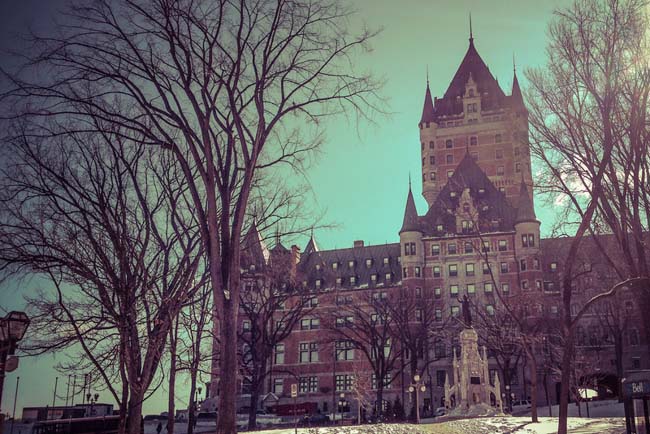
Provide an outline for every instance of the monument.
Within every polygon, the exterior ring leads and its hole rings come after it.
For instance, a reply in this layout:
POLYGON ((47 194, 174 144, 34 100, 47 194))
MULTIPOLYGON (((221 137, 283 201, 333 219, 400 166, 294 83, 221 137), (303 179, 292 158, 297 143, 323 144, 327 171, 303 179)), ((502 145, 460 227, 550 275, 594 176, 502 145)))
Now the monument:
POLYGON ((471 325, 471 314, 467 294, 460 301, 462 305, 463 322, 465 327, 460 333, 461 354, 459 358, 454 347, 452 364, 453 376, 453 385, 449 385, 449 376, 446 376, 444 389, 446 406, 453 412, 461 414, 474 413, 482 413, 495 406, 493 413, 500 413, 502 409, 502 402, 500 386, 498 375, 494 375, 494 385, 490 384, 487 352, 484 346, 480 355, 478 345, 478 335, 471 325))

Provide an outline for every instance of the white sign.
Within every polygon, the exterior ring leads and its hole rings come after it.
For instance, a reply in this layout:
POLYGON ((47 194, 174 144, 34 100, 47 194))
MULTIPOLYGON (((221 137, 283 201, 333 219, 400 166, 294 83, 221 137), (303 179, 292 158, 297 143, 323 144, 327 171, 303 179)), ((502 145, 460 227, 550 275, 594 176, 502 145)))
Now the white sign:
POLYGON ((296 398, 298 394, 298 391, 297 384, 292 384, 291 387, 291 396, 292 398, 296 398))

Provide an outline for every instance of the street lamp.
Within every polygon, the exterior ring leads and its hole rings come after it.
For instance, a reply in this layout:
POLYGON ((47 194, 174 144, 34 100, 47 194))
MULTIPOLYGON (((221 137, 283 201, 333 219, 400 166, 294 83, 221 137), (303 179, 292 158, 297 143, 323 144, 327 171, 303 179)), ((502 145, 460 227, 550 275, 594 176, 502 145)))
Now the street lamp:
POLYGON ((426 392, 426 386, 420 382, 420 377, 417 373, 413 379, 413 384, 409 385, 408 391, 412 393, 415 392, 416 418, 416 423, 418 424, 420 423, 419 402, 419 392, 426 392))
POLYGON ((511 385, 507 384, 505 386, 507 402, 508 406, 508 410, 511 414, 512 412, 512 396, 510 392, 510 386, 511 385))
POLYGON ((87 401, 88 402, 90 403, 90 407, 89 416, 95 416, 94 405, 97 403, 99 396, 98 392, 93 395, 91 393, 87 393, 86 395, 87 401))
MULTIPOLYGON (((0 320, 0 409, 1 407, 2 394, 6 368, 10 371, 15 369, 15 365, 11 368, 7 368, 7 357, 13 355, 17 347, 17 343, 23 339, 30 322, 28 316, 23 312, 12 311, 0 320)), ((0 434, 2 433, 3 429, 4 415, 0 413, 0 434)))

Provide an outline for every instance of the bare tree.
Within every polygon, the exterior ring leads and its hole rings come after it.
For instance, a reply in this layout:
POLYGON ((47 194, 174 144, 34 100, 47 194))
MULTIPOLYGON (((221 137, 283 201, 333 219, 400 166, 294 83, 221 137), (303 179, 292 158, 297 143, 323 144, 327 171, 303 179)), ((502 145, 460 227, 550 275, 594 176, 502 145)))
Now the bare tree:
POLYGON ((302 319, 312 311, 311 300, 313 295, 296 283, 302 281, 296 270, 297 258, 292 251, 283 249, 279 242, 279 233, 276 237, 276 246, 272 251, 268 264, 262 269, 249 270, 242 276, 245 286, 240 295, 241 299, 240 306, 245 327, 241 330, 240 339, 245 348, 242 352, 242 372, 244 377, 248 379, 250 386, 250 399, 248 429, 253 431, 257 424, 256 419, 259 401, 264 382, 274 369, 270 361, 276 346, 285 340, 300 323, 302 319))
POLYGON ((399 334, 396 329, 397 325, 394 318, 391 314, 390 302, 387 298, 385 292, 363 293, 353 297, 354 302, 336 307, 336 311, 327 311, 328 318, 322 321, 329 325, 335 347, 334 353, 338 358, 343 352, 336 349, 353 348, 360 351, 369 363, 374 380, 373 388, 376 388, 375 410, 377 417, 381 419, 383 412, 383 397, 384 389, 396 378, 398 363, 401 359, 403 349, 396 338, 399 334), (336 318, 344 318, 343 323, 337 323, 336 318))
POLYGON ((236 431, 235 408, 237 357, 233 349, 237 343, 236 325, 240 298, 240 237, 256 172, 286 163, 299 170, 309 155, 323 141, 317 127, 321 119, 350 109, 360 118, 375 108, 378 83, 353 69, 354 59, 375 33, 364 30, 353 36, 346 27, 352 12, 336 0, 317 2, 308 0, 268 2, 255 1, 133 0, 118 2, 102 0, 78 3, 69 10, 63 34, 37 38, 35 46, 43 49, 30 60, 35 73, 21 76, 39 78, 30 82, 13 77, 17 89, 10 93, 15 102, 25 102, 19 112, 55 116, 93 118, 112 125, 119 125, 128 137, 141 136, 148 143, 170 152, 178 160, 187 181, 209 265, 221 345, 219 372, 220 396, 217 433, 230 434, 236 431))
POLYGON ((144 143, 136 146, 122 140, 119 132, 99 134, 77 132, 78 125, 53 125, 64 135, 51 135, 50 131, 21 123, 22 128, 5 147, 6 165, 2 175, 0 238, 0 262, 3 272, 40 275, 54 286, 54 290, 44 291, 29 301, 36 331, 27 347, 33 354, 79 347, 83 361, 77 368, 92 366, 120 407, 122 418, 120 431, 139 432, 142 404, 150 392, 173 321, 182 304, 195 290, 192 280, 203 267, 202 245, 191 214, 186 213, 185 186, 173 160, 150 152, 144 143))
MULTIPOLYGON (((597 296, 584 304, 577 314, 572 315, 572 279, 583 270, 576 260, 584 236, 600 227, 601 215, 615 203, 608 194, 609 174, 616 160, 616 150, 622 143, 619 132, 627 126, 619 121, 623 106, 621 102, 628 86, 629 77, 635 77, 643 54, 643 43, 647 27, 643 2, 632 0, 578 0, 569 8, 557 11, 557 18, 549 28, 548 65, 544 68, 528 71, 527 75, 531 86, 528 97, 532 130, 532 152, 545 164, 540 186, 547 191, 560 195, 558 203, 566 205, 565 215, 572 222, 575 233, 563 263, 562 296, 563 305, 562 318, 564 345, 561 380, 562 384, 558 433, 567 433, 567 412, 571 366, 573 358, 575 328, 578 320, 587 308, 604 295, 597 296)), ((610 213, 609 230, 619 222, 624 232, 635 225, 626 224, 610 213)), ((639 270, 631 269, 620 278, 640 276, 639 270)), ((628 286, 633 282, 614 285, 613 290, 628 286)))

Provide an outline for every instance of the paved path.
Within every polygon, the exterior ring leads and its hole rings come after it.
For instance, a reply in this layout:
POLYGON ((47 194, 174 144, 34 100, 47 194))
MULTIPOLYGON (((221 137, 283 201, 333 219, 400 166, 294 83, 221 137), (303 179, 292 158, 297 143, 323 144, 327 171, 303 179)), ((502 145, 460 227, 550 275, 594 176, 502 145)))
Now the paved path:
POLYGON ((600 419, 590 423, 580 428, 577 428, 570 430, 571 434, 618 434, 625 433, 625 422, 624 418, 610 418, 606 420, 600 419))

